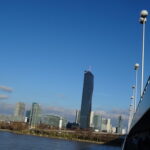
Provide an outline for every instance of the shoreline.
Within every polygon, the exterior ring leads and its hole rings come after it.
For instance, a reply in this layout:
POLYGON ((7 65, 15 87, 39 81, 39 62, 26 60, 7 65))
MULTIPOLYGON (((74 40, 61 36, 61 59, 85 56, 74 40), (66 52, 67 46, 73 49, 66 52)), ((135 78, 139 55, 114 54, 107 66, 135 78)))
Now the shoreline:
POLYGON ((77 142, 88 143, 102 145, 112 146, 119 147, 122 145, 117 143, 111 142, 111 143, 96 141, 88 140, 73 138, 68 138, 57 136, 46 135, 42 134, 30 133, 30 130, 26 130, 18 131, 6 129, 0 129, 0 132, 7 132, 16 134, 21 135, 27 135, 41 137, 49 138, 53 139, 57 139, 71 141, 75 141, 77 142))

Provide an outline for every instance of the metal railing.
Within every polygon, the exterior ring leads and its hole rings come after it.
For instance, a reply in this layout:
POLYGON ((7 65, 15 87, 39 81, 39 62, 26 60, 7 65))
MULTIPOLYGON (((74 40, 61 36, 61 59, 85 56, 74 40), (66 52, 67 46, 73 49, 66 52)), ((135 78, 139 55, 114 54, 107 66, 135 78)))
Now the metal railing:
POLYGON ((140 100, 140 102, 143 98, 147 90, 147 88, 150 83, 150 75, 149 77, 146 84, 141 97, 140 100))

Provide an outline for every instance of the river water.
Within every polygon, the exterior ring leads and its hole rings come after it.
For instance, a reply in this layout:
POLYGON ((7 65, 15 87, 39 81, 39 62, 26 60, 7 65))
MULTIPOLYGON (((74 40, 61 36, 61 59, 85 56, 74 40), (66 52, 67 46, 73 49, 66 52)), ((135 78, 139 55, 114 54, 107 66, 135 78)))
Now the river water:
POLYGON ((25 135, 20 135, 7 132, 0 132, 0 150, 121 150, 121 148, 117 147, 102 145, 86 143, 80 142, 63 140, 46 138, 42 137, 33 136, 25 135))

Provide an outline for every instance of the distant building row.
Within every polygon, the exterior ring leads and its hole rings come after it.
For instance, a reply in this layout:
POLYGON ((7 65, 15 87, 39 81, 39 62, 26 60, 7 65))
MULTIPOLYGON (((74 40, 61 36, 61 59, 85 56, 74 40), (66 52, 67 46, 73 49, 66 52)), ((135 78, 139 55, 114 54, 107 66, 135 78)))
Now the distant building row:
MULTIPOLYGON (((119 120, 118 125, 117 127, 113 127, 111 123, 111 119, 107 118, 109 119, 104 118, 98 114, 92 111, 91 111, 90 115, 89 126, 90 128, 96 130, 94 131, 98 131, 110 133, 116 133, 125 134, 126 132, 126 130, 124 129, 122 129, 121 124, 121 119, 119 120)), ((77 110, 76 112, 75 123, 80 125, 80 111, 77 110)))
POLYGON ((17 103, 15 108, 14 115, 7 116, 5 115, 0 115, 0 121, 5 121, 9 122, 10 121, 21 122, 25 122, 29 123, 30 127, 33 128, 34 128, 41 124, 47 125, 51 127, 60 128, 65 128, 67 123, 67 120, 60 116, 51 114, 43 115, 42 116, 41 109, 41 108, 39 104, 37 103, 32 103, 32 107, 31 110, 27 110, 25 115, 25 104, 20 102, 18 103, 17 103))
MULTIPOLYGON (((92 111, 90 114, 89 121, 89 127, 92 128, 96 130, 98 130, 106 132, 111 132, 111 119, 106 119, 97 114, 92 111)), ((76 111, 76 115, 75 122, 79 124, 80 124, 80 118, 81 114, 80 116, 80 111, 76 111)))

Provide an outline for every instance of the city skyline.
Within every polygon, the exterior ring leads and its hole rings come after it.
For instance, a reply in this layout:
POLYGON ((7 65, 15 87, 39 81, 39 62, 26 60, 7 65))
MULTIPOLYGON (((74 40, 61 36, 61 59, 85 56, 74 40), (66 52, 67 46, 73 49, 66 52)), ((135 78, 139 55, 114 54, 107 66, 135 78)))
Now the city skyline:
MULTIPOLYGON (((113 115, 109 113, 104 114, 104 113, 96 111, 91 111, 91 112, 88 119, 89 119, 89 126, 88 123, 84 124, 80 124, 82 123, 80 120, 80 110, 77 110, 72 113, 74 113, 72 117, 73 118, 69 118, 62 112, 60 113, 56 111, 49 112, 45 112, 44 108, 41 107, 39 103, 33 102, 31 106, 26 108, 25 106, 26 104, 22 102, 17 102, 13 111, 13 113, 6 114, 0 113, 0 121, 3 122, 20 122, 24 123, 29 124, 31 128, 35 128, 37 125, 42 124, 40 125, 45 124, 54 125, 54 124, 58 127, 59 123, 61 126, 61 122, 57 121, 59 120, 63 120, 63 127, 65 127, 66 123, 71 123, 75 124, 82 129, 93 128, 93 129, 102 130, 101 125, 100 126, 103 117, 104 120, 108 120, 112 121, 112 124, 107 128, 111 129, 109 128, 111 127, 112 130, 112 126, 113 124, 113 127, 118 127, 117 121, 118 119, 118 117, 122 116, 123 118, 123 124, 122 124, 124 128, 127 128, 127 120, 128 116, 124 114, 120 114, 122 115, 118 116, 118 112, 116 115, 113 111, 112 113, 114 113, 113 115), (52 121, 53 119, 57 122, 56 124, 52 121), (52 122, 49 121, 51 120, 52 122), (85 126, 86 124, 86 128, 85 126)), ((86 119, 83 121, 87 121, 86 119)))
MULTIPOLYGON (((1 43, 0 47, 2 53, 0 63, 2 70, 0 82, 0 85, 11 87, 13 91, 10 93, 0 91, 1 93, 10 96, 5 99, 1 99, 2 103, 14 104, 19 101, 22 101, 30 104, 35 101, 45 106, 59 107, 69 109, 79 109, 81 100, 82 90, 83 71, 90 66, 92 66, 92 71, 95 76, 95 89, 93 95, 93 110, 105 110, 110 111, 114 109, 127 110, 130 104, 130 97, 133 93, 131 88, 134 83, 134 63, 141 63, 141 38, 142 28, 138 21, 139 13, 143 8, 148 9, 150 2, 146 0, 143 2, 136 2, 114 0, 114 6, 108 5, 107 1, 96 1, 92 3, 89 1, 83 1, 78 4, 77 2, 65 1, 63 4, 60 0, 59 3, 45 1, 42 5, 39 1, 35 2, 20 2, 16 1, 8 3, 2 2, 0 16, 2 22, 0 31, 1 35, 0 39, 1 43)), ((148 60, 150 55, 148 44, 150 38, 148 34, 146 34, 146 44, 145 51, 146 55, 145 60, 145 83, 150 72, 148 69, 149 64, 148 60)), ((149 16, 146 26, 146 33, 150 31, 149 16)), ((140 85, 140 69, 139 72, 138 85, 140 85)))

